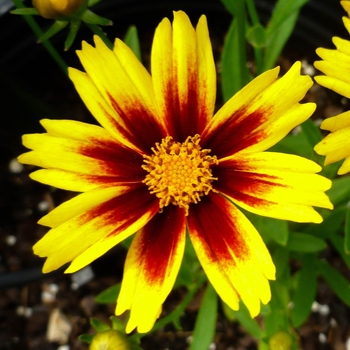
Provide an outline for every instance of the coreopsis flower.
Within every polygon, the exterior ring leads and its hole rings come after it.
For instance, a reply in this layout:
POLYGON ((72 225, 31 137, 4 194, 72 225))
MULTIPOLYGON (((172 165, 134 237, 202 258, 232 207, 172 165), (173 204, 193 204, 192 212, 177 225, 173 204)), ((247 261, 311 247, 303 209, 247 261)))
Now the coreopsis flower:
MULTIPOLYGON (((314 63, 315 67, 325 74, 325 76, 316 76, 315 79, 319 84, 330 89, 347 98, 350 98, 350 41, 342 39, 338 37, 333 37, 333 42, 337 49, 332 49, 318 48, 316 51, 322 60, 314 63)), ((335 116, 328 118, 321 123, 321 128, 331 132, 322 141, 315 146, 315 151, 321 155, 325 155, 325 165, 327 165, 345 159, 338 171, 339 176, 350 171, 350 110, 335 116)), ((343 22, 350 35, 350 18, 343 16, 343 22)), ((350 1, 341 1, 343 7, 350 15, 350 1)))
POLYGON ((195 30, 185 12, 174 12, 173 25, 165 18, 156 29, 152 49, 150 75, 126 45, 117 39, 112 52, 95 36, 95 48, 84 42, 78 55, 86 72, 71 68, 69 73, 82 99, 101 126, 66 120, 41 120, 47 133, 24 135, 23 144, 33 150, 20 156, 20 162, 45 168, 31 174, 32 179, 61 188, 82 193, 53 210, 38 222, 52 228, 34 247, 35 254, 47 258, 42 271, 49 272, 71 261, 66 272, 76 272, 129 236, 136 233, 127 255, 121 291, 117 301, 116 315, 130 310, 127 333, 137 327, 139 332, 149 331, 160 314, 162 305, 174 284, 184 252, 186 231, 190 237, 202 267, 219 295, 233 309, 238 309, 241 298, 253 317, 260 312, 260 302, 266 304, 271 298, 269 281, 275 279, 275 268, 269 253, 260 235, 238 207, 264 216, 301 222, 321 222, 322 218, 311 206, 333 208, 324 191, 330 188, 331 181, 315 173, 322 169, 314 162, 294 155, 264 152, 312 114, 315 108, 313 103, 298 104, 312 84, 310 77, 300 75, 300 62, 296 63, 282 78, 278 79, 278 67, 263 73, 233 97, 213 116, 216 91, 216 74, 205 15, 201 17, 195 30))

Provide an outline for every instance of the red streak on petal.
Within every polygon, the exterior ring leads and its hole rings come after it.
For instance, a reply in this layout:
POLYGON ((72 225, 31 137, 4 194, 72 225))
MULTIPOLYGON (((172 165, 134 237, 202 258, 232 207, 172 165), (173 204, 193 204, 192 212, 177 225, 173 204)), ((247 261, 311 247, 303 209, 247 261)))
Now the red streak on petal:
POLYGON ((257 207, 266 205, 270 201, 263 199, 274 187, 283 187, 285 186, 275 181, 280 179, 275 176, 246 171, 242 171, 243 169, 248 170, 246 164, 232 160, 222 161, 218 166, 213 168, 213 176, 218 177, 218 181, 215 181, 214 185, 215 189, 233 198, 243 202, 250 206, 257 207))
POLYGON ((138 259, 147 275, 146 276, 149 285, 162 283, 166 277, 168 270, 172 267, 174 260, 174 254, 176 253, 179 242, 185 233, 185 219, 184 210, 178 208, 178 206, 170 205, 164 208, 163 212, 156 214, 148 224, 144 227, 140 233, 142 239, 138 247, 138 259))
POLYGON ((239 259, 244 260, 249 258, 250 253, 239 226, 237 226, 238 220, 234 220, 239 215, 239 210, 219 194, 211 192, 208 196, 203 197, 200 203, 191 206, 188 221, 190 236, 194 236, 201 241, 205 254, 211 263, 218 264, 232 268, 235 264, 232 258, 232 254, 239 259))
POLYGON ((108 120, 119 133, 124 136, 125 139, 130 140, 130 133, 126 130, 117 122, 113 116, 109 114, 107 110, 103 107, 103 105, 99 103, 99 106, 103 112, 105 116, 108 120))
POLYGON ((264 110, 260 109, 248 114, 245 107, 236 112, 228 119, 224 122, 218 125, 210 134, 204 133, 201 138, 203 146, 202 147, 211 149, 211 153, 220 159, 234 154, 258 142, 266 137, 266 134, 263 129, 255 131, 267 121, 270 113, 268 109, 264 110))
POLYGON ((154 115, 141 104, 137 101, 131 101, 127 108, 119 106, 118 101, 115 99, 107 92, 108 97, 113 108, 121 118, 127 127, 129 134, 127 138, 136 146, 141 150, 148 154, 150 153, 152 147, 154 147, 156 142, 160 142, 166 135, 164 128, 157 121, 154 115))
MULTIPOLYGON (((112 181, 128 181, 133 182, 138 181, 142 181, 146 175, 146 173, 141 167, 143 161, 143 157, 135 151, 116 142, 91 138, 89 144, 82 146, 79 153, 83 155, 100 161, 100 166, 104 171, 110 175, 112 181)), ((100 175, 98 174, 93 174, 92 177, 95 175, 100 175)), ((104 180, 108 181, 107 178, 104 180)))
POLYGON ((111 232, 108 236, 112 236, 118 234, 135 222, 143 215, 148 212, 155 214, 159 208, 158 201, 155 196, 151 195, 148 190, 142 183, 138 185, 130 185, 130 191, 126 192, 99 205, 85 213, 81 218, 81 225, 94 219, 99 218, 96 222, 95 226, 97 230, 106 225, 115 225, 115 230, 111 232))
POLYGON ((184 142, 188 136, 193 136, 196 134, 201 134, 207 123, 207 114, 208 106, 204 105, 202 101, 199 100, 199 89, 202 88, 198 85, 197 68, 188 71, 187 94, 179 91, 177 83, 178 77, 175 68, 174 72, 173 81, 169 82, 166 89, 167 93, 164 97, 166 101, 166 105, 168 110, 166 117, 169 134, 178 142, 184 142))

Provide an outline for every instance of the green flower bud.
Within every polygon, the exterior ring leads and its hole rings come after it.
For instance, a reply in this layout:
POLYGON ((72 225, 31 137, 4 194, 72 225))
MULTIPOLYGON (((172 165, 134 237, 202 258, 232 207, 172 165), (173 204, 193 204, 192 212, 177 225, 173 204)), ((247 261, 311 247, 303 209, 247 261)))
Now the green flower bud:
POLYGON ((98 333, 94 336, 89 348, 89 350, 131 350, 131 347, 126 336, 118 331, 111 330, 107 330, 100 333, 98 333))
POLYGON ((269 340, 269 349, 272 350, 291 350, 293 342, 290 334, 284 331, 280 331, 272 335, 272 336, 269 340))
POLYGON ((33 0, 32 2, 34 7, 42 17, 49 19, 64 19, 69 18, 73 16, 77 13, 82 11, 86 9, 87 7, 88 0, 33 0))

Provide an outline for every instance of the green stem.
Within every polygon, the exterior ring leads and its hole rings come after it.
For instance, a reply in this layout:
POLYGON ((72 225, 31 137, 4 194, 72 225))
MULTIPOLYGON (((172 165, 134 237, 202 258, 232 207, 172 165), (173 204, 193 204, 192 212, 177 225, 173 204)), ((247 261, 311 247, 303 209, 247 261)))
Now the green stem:
MULTIPOLYGON (((250 18, 252 22, 253 26, 256 25, 260 24, 260 22, 258 14, 253 0, 246 0, 248 10, 250 18)), ((254 50, 255 60, 257 71, 257 75, 259 75, 264 72, 263 71, 263 52, 262 48, 256 48, 255 46, 254 50)))
MULTIPOLYGON (((68 67, 66 63, 54 47, 49 40, 45 40, 45 41, 41 43, 45 48, 58 65, 66 75, 68 71, 68 67)), ((27 16, 23 16, 23 17, 37 37, 40 38, 43 34, 43 32, 32 16, 26 15, 27 16)), ((12 0, 16 7, 19 8, 24 8, 23 2, 20 0, 12 0)))
POLYGON ((114 46, 113 44, 105 34, 101 28, 97 25, 96 24, 92 24, 86 23, 87 25, 94 34, 98 35, 107 46, 108 47, 109 47, 112 51, 114 46))

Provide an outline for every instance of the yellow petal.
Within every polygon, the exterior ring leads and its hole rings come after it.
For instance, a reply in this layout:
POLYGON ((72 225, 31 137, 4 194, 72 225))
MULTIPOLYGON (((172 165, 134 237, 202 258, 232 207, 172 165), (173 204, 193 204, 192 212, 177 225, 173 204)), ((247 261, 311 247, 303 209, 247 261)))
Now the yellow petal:
POLYGON ((187 15, 183 11, 174 12, 174 19, 172 27, 168 20, 164 19, 157 28, 153 41, 151 62, 152 66, 152 75, 159 112, 165 117, 168 133, 178 141, 184 141, 188 136, 201 133, 213 113, 216 91, 216 74, 206 20, 204 16, 200 18, 196 31, 193 27, 187 15))
POLYGON ((77 52, 87 74, 74 70, 70 70, 70 76, 83 100, 99 122, 122 142, 132 148, 146 152, 166 134, 163 123, 163 118, 159 116, 156 107, 152 82, 149 74, 125 44, 117 40, 115 52, 111 51, 102 41, 99 37, 95 37, 95 48, 84 42, 82 50, 77 52))
POLYGON ((343 175, 349 172, 350 172, 350 156, 347 156, 344 161, 340 168, 339 168, 337 173, 340 175, 343 175))
POLYGON ((327 76, 316 76, 314 77, 317 83, 345 97, 350 98, 350 84, 347 83, 342 80, 327 76))
POLYGON ((130 310, 130 317, 126 329, 127 332, 131 332, 136 326, 139 332, 144 333, 151 330, 160 313, 162 304, 170 292, 175 282, 181 263, 184 251, 186 229, 184 211, 175 206, 165 207, 162 213, 158 213, 141 231, 137 233, 128 252, 124 272, 121 290, 118 298, 116 310, 117 315, 122 314, 125 310, 130 310))
POLYGON ((143 160, 142 156, 129 148, 123 146, 112 138, 108 139, 100 139, 91 135, 83 141, 52 136, 49 134, 27 134, 22 137, 22 141, 25 146, 34 151, 25 153, 19 156, 18 159, 22 163, 35 165, 41 167, 62 170, 79 173, 89 177, 96 175, 101 176, 114 177, 116 181, 126 181, 130 182, 141 181, 144 177, 144 172, 141 167, 143 160))
POLYGON ((347 111, 336 116, 325 119, 321 124, 320 128, 324 130, 327 130, 332 132, 345 128, 350 127, 350 111, 347 111))
POLYGON ((350 127, 346 127, 339 130, 335 131, 328 135, 320 142, 314 148, 316 152, 322 155, 326 155, 325 164, 326 165, 333 163, 349 156, 350 154, 350 145, 349 141, 350 131, 350 127))
POLYGON ((230 156, 238 152, 256 152, 265 150, 275 144, 284 137, 295 127, 310 117, 317 106, 313 103, 299 104, 300 100, 304 97, 307 91, 312 85, 311 77, 300 75, 301 62, 296 62, 284 76, 276 81, 278 70, 272 70, 264 73, 255 79, 227 102, 217 113, 201 137, 203 146, 210 149, 219 158, 230 156))
POLYGON ((110 186, 118 185, 118 178, 106 178, 105 176, 87 175, 55 169, 41 169, 30 174, 30 178, 34 180, 51 186, 70 191, 81 192, 85 192, 93 189, 99 186, 107 185, 108 181, 110 186))
MULTIPOLYGON (((70 202, 66 202, 42 219, 41 223, 54 227, 34 246, 34 253, 42 257, 47 257, 42 271, 47 272, 54 270, 78 257, 89 249, 94 251, 89 256, 89 262, 104 254, 106 250, 106 244, 100 249, 89 248, 96 244, 100 245, 100 241, 104 239, 110 239, 115 245, 133 233, 130 228, 137 230, 143 226, 146 217, 150 218, 159 210, 159 205, 144 187, 136 186, 127 190, 116 187, 108 187, 85 193, 75 198, 70 202)), ((88 263, 88 259, 83 260, 88 263)))
POLYGON ((199 83, 198 81, 199 91, 199 107, 203 106, 202 108, 208 122, 213 117, 216 97, 216 72, 211 43, 208 30, 207 21, 205 16, 201 16, 196 28, 198 61, 198 75, 199 83))
POLYGON ((237 208, 219 194, 212 193, 208 196, 205 196, 199 205, 191 207, 188 222, 190 237, 200 262, 210 281, 222 299, 226 303, 233 309, 238 309, 238 296, 242 299, 253 318, 260 312, 260 301, 265 304, 270 301, 271 295, 268 279, 275 279, 275 268, 268 251, 260 236, 253 226, 237 208))
POLYGON ((215 189, 230 197, 236 204, 249 211, 264 216, 299 222, 322 222, 322 217, 311 206, 315 206, 332 209, 333 207, 328 197, 324 192, 332 186, 330 180, 314 173, 321 170, 317 164, 301 157, 285 154, 263 152, 250 154, 239 154, 226 159, 220 162, 218 168, 212 174, 220 179, 214 185, 215 189))
POLYGON ((340 1, 341 4, 345 11, 347 12, 348 16, 350 16, 350 2, 345 0, 344 1, 340 1))

